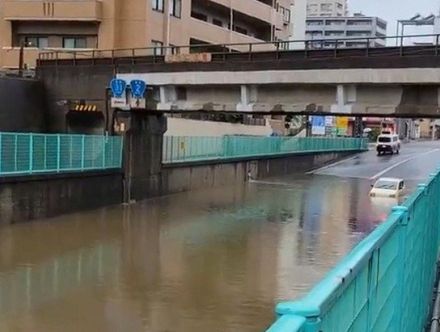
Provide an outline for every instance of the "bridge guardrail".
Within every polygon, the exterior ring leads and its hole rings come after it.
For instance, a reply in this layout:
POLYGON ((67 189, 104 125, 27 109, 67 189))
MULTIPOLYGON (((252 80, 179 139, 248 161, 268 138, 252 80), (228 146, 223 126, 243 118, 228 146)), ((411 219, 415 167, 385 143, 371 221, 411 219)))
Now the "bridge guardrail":
POLYGON ((440 55, 440 34, 420 34, 415 35, 372 37, 351 37, 328 39, 277 41, 246 43, 212 44, 201 44, 153 47, 118 49, 47 50, 39 53, 38 60, 40 66, 47 61, 57 64, 77 64, 84 60, 91 60, 91 64, 102 63, 111 65, 122 64, 134 64, 138 63, 147 64, 166 63, 166 57, 182 54, 192 54, 209 53, 212 57, 211 61, 241 60, 246 61, 258 61, 261 54, 271 53, 275 54, 275 59, 279 60, 285 58, 283 54, 298 53, 299 59, 308 58, 321 58, 338 57, 340 53, 349 56, 358 56, 369 57, 382 56, 440 55), (425 45, 410 46, 412 38, 424 39, 428 38, 430 42, 425 45), (356 43, 365 47, 344 47, 344 42, 356 43), (379 46, 378 40, 394 46, 379 46))
POLYGON ((436 264, 439 252, 439 230, 440 206, 437 201, 440 196, 440 168, 437 173, 432 175, 425 184, 419 185, 415 193, 401 206, 395 207, 387 220, 361 242, 304 297, 297 301, 280 303, 275 308, 279 319, 266 331, 271 332, 302 332, 321 331, 334 332, 355 331, 378 332, 392 331, 405 332, 422 331, 432 304, 432 292, 436 276, 436 264))
POLYGON ((0 133, 0 177, 4 176, 19 175, 28 175, 44 173, 77 172, 91 170, 99 170, 117 168, 121 168, 122 164, 122 137, 116 136, 50 134, 18 133, 0 133))
POLYGON ((368 141, 362 138, 322 138, 268 137, 243 136, 203 137, 195 137, 165 136, 163 146, 163 163, 189 162, 193 161, 214 160, 254 157, 298 153, 330 152, 353 151, 360 151, 368 149, 368 141))

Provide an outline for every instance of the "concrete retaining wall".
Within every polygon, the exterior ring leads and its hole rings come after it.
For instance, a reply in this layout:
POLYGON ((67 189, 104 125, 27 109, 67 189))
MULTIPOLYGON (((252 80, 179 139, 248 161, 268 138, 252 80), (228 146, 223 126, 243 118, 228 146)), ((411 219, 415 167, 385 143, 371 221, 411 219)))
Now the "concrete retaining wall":
POLYGON ((2 178, 0 182, 0 224, 6 224, 29 221, 33 219, 44 218, 115 204, 120 204, 122 200, 122 174, 117 172, 88 172, 86 173, 78 173, 14 177, 2 178))
POLYGON ((161 195, 200 189, 213 188, 219 186, 247 182, 249 173, 253 179, 261 179, 273 176, 277 176, 289 174, 302 173, 324 166, 329 163, 336 161, 348 156, 353 153, 347 152, 342 153, 324 153, 312 155, 303 154, 301 155, 287 155, 276 158, 264 158, 257 160, 248 159, 246 160, 234 160, 203 162, 172 164, 164 166, 162 172, 161 195))
POLYGON ((11 78, 3 77, 0 80, 0 131, 17 132, 40 132, 46 129, 45 123, 46 109, 46 99, 45 90, 42 82, 30 79, 11 78))

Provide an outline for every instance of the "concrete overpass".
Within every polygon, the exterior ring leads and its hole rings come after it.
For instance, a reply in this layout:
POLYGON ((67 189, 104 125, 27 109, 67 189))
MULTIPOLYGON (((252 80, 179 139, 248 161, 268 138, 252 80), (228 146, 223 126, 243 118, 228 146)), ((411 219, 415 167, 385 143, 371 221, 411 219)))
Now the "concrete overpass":
MULTIPOLYGON (((70 104, 82 101, 93 103, 104 113, 106 102, 105 90, 114 74, 129 81, 133 78, 143 79, 151 88, 147 95, 147 110, 161 112, 231 112, 261 114, 283 114, 287 112, 299 114, 317 114, 416 117, 440 117, 440 46, 436 35, 434 44, 426 46, 405 46, 402 38, 400 46, 393 47, 345 49, 331 48, 323 49, 283 50, 270 44, 265 51, 261 45, 248 44, 241 52, 233 52, 224 45, 210 51, 205 48, 195 53, 161 56, 148 49, 67 52, 54 52, 43 54, 38 62, 38 75, 44 82, 50 95, 51 117, 55 122, 53 127, 59 129, 70 104)), ((112 115, 107 112, 106 119, 112 115)))

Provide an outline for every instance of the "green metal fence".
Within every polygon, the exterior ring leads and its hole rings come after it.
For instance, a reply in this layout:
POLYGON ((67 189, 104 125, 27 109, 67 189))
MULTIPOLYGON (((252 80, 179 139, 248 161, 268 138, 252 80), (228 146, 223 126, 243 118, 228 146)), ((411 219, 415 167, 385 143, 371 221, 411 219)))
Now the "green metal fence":
POLYGON ((80 171, 100 169, 120 168, 122 163, 122 138, 115 136, 104 136, 84 135, 44 134, 4 133, 0 133, 0 176, 15 175, 26 175, 38 173, 55 173, 73 171, 80 171))
POLYGON ((440 185, 440 173, 432 175, 426 184, 420 185, 415 193, 401 206, 395 207, 386 222, 381 225, 358 245, 318 284, 303 298, 298 301, 281 303, 275 308, 279 319, 267 330, 271 332, 313 332, 317 331, 330 332, 361 331, 370 332, 408 332, 423 331, 432 301, 432 293, 435 280, 436 263, 439 251, 440 185))
POLYGON ((305 138, 283 137, 226 136, 220 137, 189 137, 165 136, 163 147, 163 162, 168 163, 222 159, 286 154, 293 153, 316 152, 351 151, 368 150, 367 140, 360 138, 305 138))

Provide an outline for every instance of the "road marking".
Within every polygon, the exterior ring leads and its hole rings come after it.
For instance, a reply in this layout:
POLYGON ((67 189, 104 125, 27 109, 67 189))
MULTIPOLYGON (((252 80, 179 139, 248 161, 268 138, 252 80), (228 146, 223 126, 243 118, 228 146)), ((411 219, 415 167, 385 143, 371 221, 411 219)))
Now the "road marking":
POLYGON ((370 180, 374 180, 387 173, 393 169, 401 165, 418 158, 425 155, 435 152, 440 151, 440 149, 434 149, 429 151, 401 161, 396 163, 389 167, 385 169, 371 177, 370 176, 370 180))
POLYGON ((355 156, 341 160, 336 162, 312 171, 306 172, 307 175, 311 174, 315 174, 325 170, 329 168, 334 167, 343 163, 349 161, 359 158, 359 155, 357 155, 355 156))

